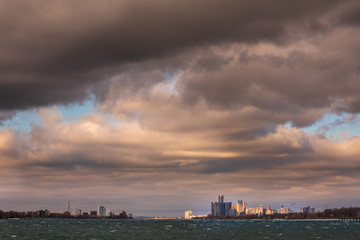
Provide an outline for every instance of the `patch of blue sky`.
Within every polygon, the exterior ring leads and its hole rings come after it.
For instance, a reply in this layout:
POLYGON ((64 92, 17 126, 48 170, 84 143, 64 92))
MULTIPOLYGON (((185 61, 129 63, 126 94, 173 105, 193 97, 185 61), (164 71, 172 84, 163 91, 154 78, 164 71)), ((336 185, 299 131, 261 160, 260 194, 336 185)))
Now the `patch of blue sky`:
MULTIPOLYGON (((88 114, 97 113, 101 113, 107 119, 109 123, 115 125, 120 123, 116 116, 109 113, 104 113, 98 112, 95 105, 94 98, 92 97, 80 103, 75 103, 67 105, 57 105, 56 108, 60 111, 63 121, 67 123, 74 122, 79 122, 82 116, 88 114)), ((30 131, 33 125, 40 125, 42 120, 40 115, 38 113, 38 109, 33 109, 31 110, 17 111, 14 117, 11 118, 2 122, 2 125, 0 125, 0 129, 9 128, 13 129, 16 131, 21 131, 23 132, 30 131)))
POLYGON ((96 112, 96 107, 94 101, 94 97, 92 97, 80 103, 75 103, 63 106, 58 106, 64 120, 64 121, 68 122, 75 121, 79 121, 81 117, 87 114, 91 114, 96 112))
POLYGON ((360 135, 360 130, 359 126, 360 120, 360 114, 354 114, 344 113, 340 114, 330 113, 326 113, 322 118, 311 125, 300 129, 316 134, 324 134, 327 138, 337 142, 352 138, 360 135))
POLYGON ((165 74, 165 79, 167 83, 166 91, 170 92, 174 92, 177 91, 176 83, 178 79, 178 78, 182 71, 181 70, 177 70, 174 72, 169 73, 171 72, 165 74))
POLYGON ((38 114, 38 112, 35 108, 31 110, 21 111, 17 111, 14 117, 3 122, 0 126, 0 128, 10 128, 15 130, 16 131, 30 131, 33 124, 37 125, 41 123, 41 118, 38 114))
POLYGON ((100 110, 96 107, 95 100, 95 96, 92 95, 92 96, 84 101, 79 103, 75 103, 64 106, 58 106, 63 118, 65 122, 79 122, 82 116, 89 114, 93 114, 96 113, 101 114, 106 118, 108 123, 115 125, 119 124, 120 122, 118 118, 114 115, 110 113, 104 112, 98 111, 100 110))
MULTIPOLYGON (((16 112, 15 116, 7 120, 2 122, 2 125, 0 125, 0 128, 10 128, 16 131, 30 131, 32 126, 41 124, 41 117, 38 113, 39 109, 32 109, 30 110, 20 110, 16 112)), ((83 115, 93 113, 97 110, 94 105, 94 97, 92 97, 80 103, 75 103, 67 105, 58 105, 56 106, 65 122, 78 121, 83 115)))
POLYGON ((89 114, 98 113, 102 114, 107 120, 108 124, 116 125, 120 123, 119 119, 114 115, 110 113, 100 112, 95 105, 94 97, 91 98, 81 103, 76 103, 65 106, 60 106, 59 109, 65 122, 79 122, 82 116, 89 114))
POLYGON ((292 122, 289 121, 285 123, 284 126, 290 128, 294 127, 293 126, 292 122))

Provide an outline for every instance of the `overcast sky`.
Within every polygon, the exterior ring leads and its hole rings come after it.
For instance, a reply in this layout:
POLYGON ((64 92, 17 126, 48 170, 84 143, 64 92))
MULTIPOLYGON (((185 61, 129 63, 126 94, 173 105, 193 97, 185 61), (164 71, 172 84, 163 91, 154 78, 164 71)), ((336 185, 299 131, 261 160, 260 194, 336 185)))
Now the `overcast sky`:
POLYGON ((32 210, 48 208, 53 211, 65 211, 69 200, 73 209, 93 210, 102 204, 116 211, 125 210, 136 215, 159 216, 182 216, 184 211, 191 209, 196 214, 210 213, 210 201, 217 201, 217 194, 223 194, 226 201, 246 200, 251 208, 261 203, 276 208, 285 205, 296 211, 310 204, 318 208, 360 205, 360 43, 360 1, 352 1, 226 0, 159 0, 19 1, 2 0, 0 7, 0 210, 32 210))

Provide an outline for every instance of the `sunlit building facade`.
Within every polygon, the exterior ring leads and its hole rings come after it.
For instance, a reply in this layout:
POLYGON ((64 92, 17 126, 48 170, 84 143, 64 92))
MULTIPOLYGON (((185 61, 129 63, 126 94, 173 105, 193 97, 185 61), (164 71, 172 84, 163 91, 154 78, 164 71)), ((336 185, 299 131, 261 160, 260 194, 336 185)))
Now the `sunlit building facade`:
POLYGON ((254 208, 247 208, 246 211, 246 215, 252 215, 256 214, 256 209, 254 208))
POLYGON ((277 210, 275 209, 271 209, 270 205, 269 204, 266 210, 266 215, 272 215, 277 213, 277 210))
POLYGON ((187 219, 191 219, 194 215, 192 211, 190 210, 186 211, 184 215, 186 216, 184 216, 186 220, 187 219))
POLYGON ((264 210, 263 205, 259 205, 259 207, 257 207, 255 211, 256 213, 255 214, 259 215, 263 215, 264 214, 264 210))
POLYGON ((242 215, 246 214, 247 204, 245 201, 239 200, 238 199, 236 207, 237 213, 237 215, 242 215))
POLYGON ((290 213, 290 209, 286 207, 282 206, 281 205, 280 214, 289 214, 290 213))

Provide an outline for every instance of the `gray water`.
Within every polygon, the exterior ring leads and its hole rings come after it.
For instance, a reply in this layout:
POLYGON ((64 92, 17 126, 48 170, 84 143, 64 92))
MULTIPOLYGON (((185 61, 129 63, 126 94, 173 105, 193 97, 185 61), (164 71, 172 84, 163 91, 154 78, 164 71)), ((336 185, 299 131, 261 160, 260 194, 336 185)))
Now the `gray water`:
POLYGON ((360 240, 360 221, 317 220, 204 220, 95 220, 57 219, 35 219, 13 220, 0 220, 0 239, 91 239, 97 240, 102 239, 233 239, 250 240, 271 239, 295 240, 320 239, 331 240, 335 239, 340 240, 360 240))

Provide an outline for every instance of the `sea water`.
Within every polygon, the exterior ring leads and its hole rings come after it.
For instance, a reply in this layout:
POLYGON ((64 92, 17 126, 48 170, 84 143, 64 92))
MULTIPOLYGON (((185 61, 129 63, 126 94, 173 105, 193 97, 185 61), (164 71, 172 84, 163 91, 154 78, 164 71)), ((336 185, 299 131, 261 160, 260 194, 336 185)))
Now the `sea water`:
POLYGON ((85 220, 67 219, 0 219, 0 239, 34 239, 38 240, 45 239, 94 239, 92 240, 108 239, 219 239, 260 240, 260 239, 307 240, 319 239, 330 240, 360 240, 360 221, 350 220, 346 221, 336 220, 135 220, 97 220, 89 219, 85 220))

